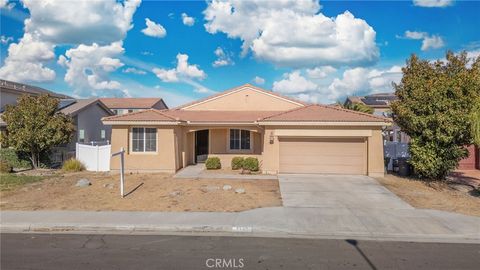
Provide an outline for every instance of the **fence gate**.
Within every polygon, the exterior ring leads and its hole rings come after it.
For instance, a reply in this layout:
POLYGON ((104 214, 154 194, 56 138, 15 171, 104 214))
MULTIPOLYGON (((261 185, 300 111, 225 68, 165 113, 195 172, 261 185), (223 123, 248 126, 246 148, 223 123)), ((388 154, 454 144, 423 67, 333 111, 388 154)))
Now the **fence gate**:
POLYGON ((86 170, 91 171, 109 171, 110 167, 111 145, 95 146, 76 143, 76 159, 82 162, 86 166, 86 170))

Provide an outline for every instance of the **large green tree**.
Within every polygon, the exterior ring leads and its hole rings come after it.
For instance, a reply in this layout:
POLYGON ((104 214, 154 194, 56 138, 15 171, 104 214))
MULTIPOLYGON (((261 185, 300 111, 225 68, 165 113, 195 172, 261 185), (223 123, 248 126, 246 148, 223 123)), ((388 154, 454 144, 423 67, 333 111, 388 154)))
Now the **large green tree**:
POLYGON ((392 107, 395 122, 411 137, 410 146, 411 162, 418 177, 433 180, 445 179, 449 172, 456 168, 460 160, 468 155, 464 146, 473 143, 473 113, 478 101, 480 85, 480 57, 470 60, 465 52, 458 54, 447 52, 445 60, 432 62, 420 59, 416 56, 412 55, 403 69, 403 78, 399 84, 394 84, 398 100, 392 103, 392 107))
POLYGON ((24 95, 19 98, 17 105, 7 105, 5 111, 1 117, 6 123, 6 139, 8 146, 14 148, 16 151, 28 153, 33 167, 36 168, 40 165, 40 155, 49 150, 54 146, 69 142, 73 134, 74 126, 70 117, 58 112, 58 100, 47 95, 43 95, 36 97, 24 95))
POLYGON ((343 104, 339 102, 337 102, 337 105, 346 109, 357 111, 365 113, 373 114, 374 110, 373 108, 369 106, 362 103, 357 102, 351 103, 345 103, 343 104))

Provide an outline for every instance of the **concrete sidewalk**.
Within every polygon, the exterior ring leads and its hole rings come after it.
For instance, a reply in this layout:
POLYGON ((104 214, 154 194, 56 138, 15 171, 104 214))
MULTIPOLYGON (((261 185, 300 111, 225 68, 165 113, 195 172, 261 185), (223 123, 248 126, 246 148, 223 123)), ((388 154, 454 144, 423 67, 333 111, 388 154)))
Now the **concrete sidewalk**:
POLYGON ((404 209, 395 211, 382 209, 363 211, 359 209, 348 209, 316 208, 272 207, 233 213, 201 212, 97 212, 75 211, 4 211, 0 213, 1 232, 49 232, 147 234, 212 233, 227 235, 283 237, 294 237, 341 239, 352 238, 362 240, 382 240, 427 242, 480 243, 480 218, 433 210, 404 209))

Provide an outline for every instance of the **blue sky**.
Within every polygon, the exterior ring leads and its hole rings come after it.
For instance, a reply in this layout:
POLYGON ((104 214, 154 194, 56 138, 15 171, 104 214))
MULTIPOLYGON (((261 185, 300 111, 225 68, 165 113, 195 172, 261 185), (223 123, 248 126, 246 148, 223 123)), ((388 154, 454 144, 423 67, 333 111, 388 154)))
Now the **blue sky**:
POLYGON ((163 97, 171 107, 246 83, 252 84, 310 102, 331 103, 351 95, 393 91, 391 84, 401 79, 401 67, 412 52, 426 59, 441 59, 447 50, 459 51, 466 50, 472 57, 480 55, 480 29, 478 25, 479 1, 425 0, 403 1, 229 1, 147 1, 134 0, 120 1, 109 0, 93 2, 57 1, 44 2, 33 0, 16 1, 0 0, 1 24, 1 53, 0 78, 28 83, 77 97, 108 96, 163 97))

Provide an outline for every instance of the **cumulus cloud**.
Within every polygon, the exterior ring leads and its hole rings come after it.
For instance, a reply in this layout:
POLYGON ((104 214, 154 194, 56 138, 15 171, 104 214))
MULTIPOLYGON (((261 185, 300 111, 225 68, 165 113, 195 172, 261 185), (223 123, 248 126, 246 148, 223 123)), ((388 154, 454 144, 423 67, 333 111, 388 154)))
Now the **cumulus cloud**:
POLYGON ((48 1, 22 0, 24 7, 29 10, 30 17, 24 20, 24 36, 16 43, 11 43, 4 64, 0 69, 0 77, 11 80, 24 82, 33 81, 50 81, 55 79, 55 72, 47 66, 55 59, 54 49, 57 45, 71 45, 70 53, 59 57, 58 63, 67 68, 65 79, 70 85, 81 87, 80 91, 84 91, 86 86, 96 89, 109 89, 119 85, 107 79, 108 74, 123 64, 114 55, 123 53, 121 42, 125 37, 127 32, 132 26, 131 22, 134 13, 140 4, 141 0, 127 0, 121 3, 115 0, 93 1, 70 1, 52 0, 48 1), (91 62, 97 66, 79 71, 78 66, 89 66, 87 56, 81 56, 83 51, 91 47, 96 53, 91 62), (117 48, 113 54, 110 50, 99 49, 113 47, 117 48), (88 74, 88 76, 76 76, 68 74, 88 74), (100 55, 103 51, 106 55, 100 55))
POLYGON ((12 40, 13 42, 13 37, 9 37, 2 35, 0 37, 0 43, 3 44, 7 44, 11 42, 12 40))
POLYGON ((10 2, 7 0, 0 0, 0 9, 5 9, 9 10, 13 9, 13 8, 16 4, 14 2, 10 2))
POLYGON ((128 67, 130 68, 126 68, 121 71, 124 73, 129 73, 141 75, 145 75, 147 73, 143 70, 142 70, 132 67, 128 67))
POLYGON ((443 40, 440 36, 436 35, 430 35, 426 32, 410 31, 406 31, 403 38, 417 40, 422 40, 422 43, 421 50, 424 51, 431 49, 435 49, 443 47, 445 45, 443 40))
POLYGON ((65 55, 61 55, 58 60, 59 64, 67 68, 67 71, 64 78, 67 83, 77 90, 74 92, 79 96, 83 96, 91 94, 95 96, 102 96, 109 92, 116 91, 121 91, 121 85, 118 81, 110 80, 108 74, 125 65, 116 57, 124 52, 121 42, 115 42, 109 45, 101 46, 95 43, 91 45, 80 45, 76 48, 70 49, 66 51, 65 55))
POLYGON ((176 59, 177 57, 177 64, 176 68, 171 69, 153 68, 152 71, 156 76, 164 82, 177 82, 181 79, 178 77, 181 77, 193 79, 197 79, 201 80, 205 78, 206 76, 205 72, 196 65, 189 65, 188 60, 189 56, 185 54, 178 53, 176 59))
POLYGON ((285 94, 293 94, 313 91, 317 89, 317 85, 313 82, 302 76, 299 71, 294 71, 290 73, 283 74, 284 79, 277 81, 273 83, 273 91, 285 94))
POLYGON ((375 43, 376 31, 365 21, 356 17, 347 11, 333 18, 327 17, 321 13, 318 1, 297 1, 291 0, 279 1, 250 1, 232 0, 228 1, 214 0, 209 2, 204 14, 206 22, 205 27, 209 33, 223 32, 230 38, 240 38, 243 42, 242 47, 244 56, 250 49, 257 59, 265 60, 281 66, 310 67, 330 65, 335 66, 361 66, 375 63, 379 57, 379 51, 375 43))
POLYGON ((145 35, 158 38, 162 38, 166 36, 167 33, 164 27, 160 24, 156 23, 148 18, 145 19, 146 24, 146 28, 145 28, 141 30, 145 35))
POLYGON ((326 77, 330 74, 336 71, 336 69, 330 66, 321 66, 323 67, 318 67, 311 69, 307 69, 306 72, 309 78, 316 79, 321 79, 326 77))
POLYGON ((217 58, 212 64, 213 67, 218 67, 230 65, 233 65, 234 63, 230 56, 230 54, 226 53, 221 47, 217 47, 214 53, 217 57, 217 58))
POLYGON ((426 7, 445 7, 449 6, 453 4, 453 0, 413 0, 413 2, 415 6, 426 7))
POLYGON ((193 26, 195 23, 195 18, 189 16, 185 13, 182 13, 181 15, 183 24, 187 26, 193 26))
POLYGON ((256 84, 261 85, 263 85, 265 83, 265 79, 261 77, 257 76, 255 76, 252 81, 256 84))
POLYGON ((383 69, 358 67, 344 70, 343 73, 334 72, 337 74, 331 73, 328 77, 324 77, 316 79, 308 77, 308 70, 301 71, 297 70, 293 72, 285 74, 282 80, 274 82, 273 87, 273 91, 289 95, 306 102, 312 102, 333 103, 344 98, 349 95, 362 95, 383 92, 393 92, 392 82, 398 83, 402 77, 401 66, 391 66, 393 67, 383 69), (302 75, 307 73, 307 76, 302 75))

